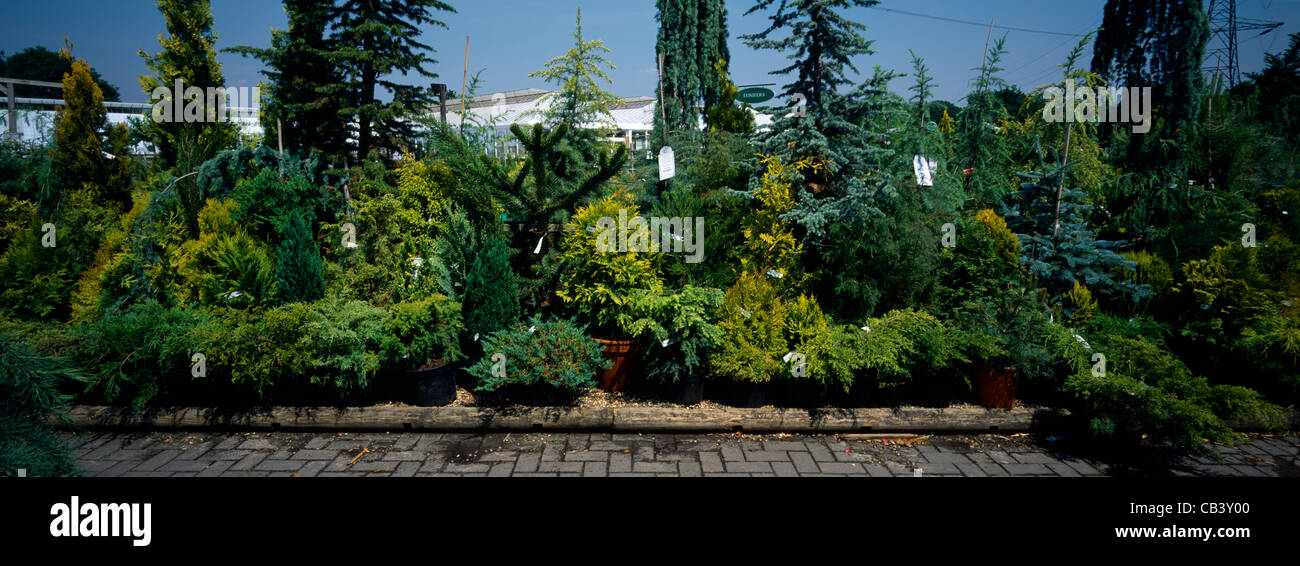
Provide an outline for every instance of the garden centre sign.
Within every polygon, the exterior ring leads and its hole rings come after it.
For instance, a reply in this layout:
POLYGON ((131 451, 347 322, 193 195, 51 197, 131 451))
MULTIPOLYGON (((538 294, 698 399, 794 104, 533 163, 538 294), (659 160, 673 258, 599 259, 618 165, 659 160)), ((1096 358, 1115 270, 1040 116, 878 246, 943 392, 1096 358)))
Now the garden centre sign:
POLYGON ((737 99, 742 102, 750 104, 755 104, 768 101, 775 97, 775 93, 769 89, 761 87, 752 87, 739 90, 737 99))

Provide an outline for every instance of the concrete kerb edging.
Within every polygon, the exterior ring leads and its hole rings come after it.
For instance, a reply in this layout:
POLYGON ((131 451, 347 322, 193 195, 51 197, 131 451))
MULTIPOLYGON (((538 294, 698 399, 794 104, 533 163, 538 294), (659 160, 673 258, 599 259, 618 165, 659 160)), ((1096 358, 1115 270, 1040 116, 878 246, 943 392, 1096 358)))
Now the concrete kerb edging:
POLYGON ((195 407, 148 410, 138 416, 118 407, 78 406, 68 412, 73 426, 85 430, 124 429, 173 430, 295 430, 422 431, 593 431, 706 433, 710 432, 787 433, 1012 433, 1041 431, 1069 413, 1059 410, 956 408, 864 408, 856 409, 736 408, 586 407, 538 407, 510 408, 466 407, 380 407, 346 408, 322 407, 302 408, 284 407, 237 411, 195 407))

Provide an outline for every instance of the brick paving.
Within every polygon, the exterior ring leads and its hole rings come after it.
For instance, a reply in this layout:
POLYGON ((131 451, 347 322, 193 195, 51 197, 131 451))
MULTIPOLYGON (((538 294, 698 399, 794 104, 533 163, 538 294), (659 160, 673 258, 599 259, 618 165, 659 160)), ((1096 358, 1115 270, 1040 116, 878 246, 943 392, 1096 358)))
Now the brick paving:
POLYGON ((1300 436, 1253 435, 1235 448, 1214 446, 1221 458, 1179 455, 1120 463, 1067 453, 1051 440, 1039 436, 943 435, 888 439, 809 435, 542 433, 176 433, 89 433, 66 435, 83 476, 184 477, 482 476, 617 477, 652 476, 831 476, 854 477, 901 476, 1039 476, 1062 477, 1136 475, 1300 477, 1300 436))

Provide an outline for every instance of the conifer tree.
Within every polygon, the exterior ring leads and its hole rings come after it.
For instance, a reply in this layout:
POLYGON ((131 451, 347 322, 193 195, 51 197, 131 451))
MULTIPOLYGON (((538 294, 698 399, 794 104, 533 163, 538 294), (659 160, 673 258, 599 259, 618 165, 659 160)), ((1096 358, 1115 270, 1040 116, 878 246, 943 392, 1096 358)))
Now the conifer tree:
POLYGON ((312 230, 300 212, 290 212, 281 218, 278 226, 279 238, 276 251, 277 291, 280 301, 284 303, 311 302, 324 297, 323 265, 319 250, 313 240, 312 230))
POLYGON ((722 0, 656 0, 656 19, 659 23, 655 54, 663 58, 662 92, 657 88, 657 100, 663 100, 664 108, 655 114, 655 130, 652 135, 656 145, 663 145, 669 131, 692 131, 699 128, 700 108, 707 109, 717 104, 725 89, 725 62, 730 60, 727 38, 726 7, 722 0), (723 61, 723 77, 710 71, 719 61, 723 61))
MULTIPOLYGON (((208 0, 158 0, 158 7, 164 18, 167 32, 158 37, 163 50, 153 55, 148 54, 142 49, 138 52, 154 75, 142 75, 139 80, 145 94, 155 101, 154 92, 159 87, 174 90, 177 79, 182 81, 185 88, 196 87, 201 89, 225 87, 225 79, 214 48, 218 36, 213 29, 213 18, 208 0)), ((166 167, 179 166, 182 174, 187 173, 220 151, 233 145, 237 134, 230 123, 217 121, 216 108, 209 107, 207 97, 202 95, 198 103, 202 121, 188 122, 180 116, 173 116, 171 121, 144 121, 145 132, 157 148, 159 161, 166 167)), ((173 97, 183 100, 187 108, 192 101, 184 99, 184 93, 171 92, 173 97)))
POLYGON ((81 59, 72 60, 71 52, 63 48, 59 54, 69 62, 71 71, 62 78, 64 104, 56 108, 56 137, 52 157, 58 193, 63 194, 75 190, 89 189, 96 197, 116 202, 121 208, 130 205, 130 157, 127 142, 128 133, 125 124, 109 128, 102 93, 86 61, 81 59))
POLYGON ((1101 29, 1095 42, 1092 70, 1115 84, 1131 87, 1155 86, 1156 103, 1171 132, 1186 124, 1195 124, 1199 117, 1201 99, 1205 86, 1202 63, 1211 32, 1207 15, 1201 0, 1107 0, 1101 29))
POLYGON ((965 184, 968 194, 979 200, 985 205, 992 205, 1002 196, 1003 180, 1003 167, 1006 159, 1006 145, 998 124, 1009 116, 997 92, 1010 85, 997 74, 1004 68, 999 66, 1005 51, 1006 34, 993 41, 986 52, 982 64, 971 70, 980 72, 970 92, 966 98, 967 104, 959 114, 959 146, 957 150, 966 171, 965 184))
POLYGON ((715 103, 707 108, 706 116, 709 130, 715 132, 725 132, 745 134, 752 133, 754 126, 754 116, 750 111, 748 105, 743 104, 737 105, 739 90, 726 74, 726 65, 725 61, 720 60, 714 64, 714 71, 718 74, 723 86, 720 94, 715 103))
POLYGON ((449 4, 438 0, 345 0, 330 13, 331 33, 326 59, 339 67, 344 77, 344 87, 337 95, 342 96, 348 105, 339 111, 344 121, 356 120, 357 158, 364 159, 373 148, 396 152, 398 140, 411 139, 414 127, 410 117, 426 108, 432 101, 431 88, 401 82, 392 76, 416 74, 426 78, 438 78, 425 67, 437 63, 429 54, 434 51, 432 47, 417 40, 424 26, 448 27, 433 16, 436 11, 456 12, 449 4), (389 102, 380 101, 378 89, 387 90, 392 98, 389 102))
POLYGON ((315 0, 284 0, 284 7, 288 21, 288 30, 272 30, 271 48, 258 48, 243 46, 225 49, 230 52, 253 56, 260 59, 268 68, 262 72, 270 81, 262 93, 266 101, 261 110, 261 124, 265 135, 262 143, 275 149, 282 137, 286 153, 298 155, 320 153, 332 162, 344 157, 347 133, 340 115, 344 103, 342 74, 325 55, 333 50, 328 34, 332 6, 315 0))
POLYGON ((512 326, 521 315, 517 283, 509 262, 508 249, 505 242, 494 236, 483 237, 479 253, 472 261, 466 281, 463 305, 466 330, 471 333, 486 335, 512 326))
POLYGON ((1035 171, 1018 174, 1026 181, 1008 197, 1008 206, 1002 212, 1008 226, 1018 237, 1022 251, 1020 261, 1056 301, 1071 290, 1076 282, 1107 295, 1126 294, 1135 301, 1151 294, 1149 288, 1126 280, 1117 281, 1114 275, 1118 270, 1131 270, 1135 264, 1113 250, 1123 242, 1096 239, 1096 235, 1087 225, 1086 216, 1094 207, 1086 202, 1087 194, 1080 190, 1062 187, 1061 177, 1067 168, 1057 166, 1044 173, 1035 171))
POLYGON ((579 7, 574 33, 575 43, 564 55, 552 59, 546 63, 543 69, 530 73, 528 77, 540 77, 559 86, 560 90, 545 116, 547 123, 552 126, 564 125, 571 133, 577 134, 579 128, 594 124, 613 123, 612 110, 622 102, 619 97, 600 89, 599 80, 613 84, 605 69, 614 70, 615 66, 602 54, 611 52, 602 40, 588 40, 584 38, 579 7))

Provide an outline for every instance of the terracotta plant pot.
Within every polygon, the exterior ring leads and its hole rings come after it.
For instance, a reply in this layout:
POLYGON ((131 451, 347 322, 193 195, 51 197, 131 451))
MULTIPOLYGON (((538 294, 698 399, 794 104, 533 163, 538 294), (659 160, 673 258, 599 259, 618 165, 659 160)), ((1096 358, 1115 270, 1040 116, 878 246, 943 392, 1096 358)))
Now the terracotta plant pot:
POLYGON ((1016 391, 1015 369, 1007 367, 999 368, 994 368, 986 366, 978 366, 973 372, 975 393, 981 405, 986 408, 1010 409, 1014 407, 1016 391))
POLYGON ((612 363, 610 368, 601 371, 598 377, 598 387, 605 391, 614 392, 624 390, 629 379, 634 373, 637 355, 635 342, 630 340, 605 340, 597 338, 595 340, 602 345, 604 358, 612 363))

